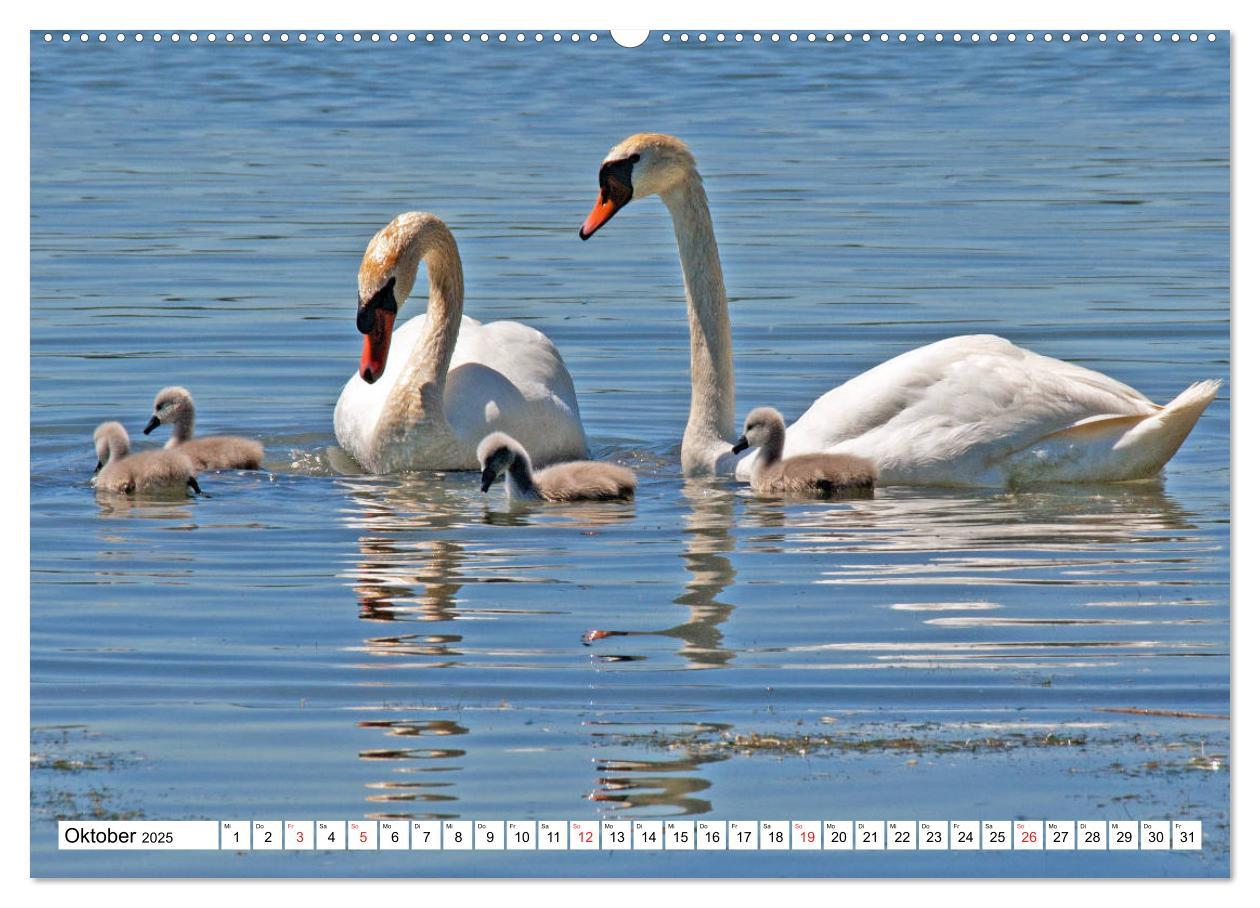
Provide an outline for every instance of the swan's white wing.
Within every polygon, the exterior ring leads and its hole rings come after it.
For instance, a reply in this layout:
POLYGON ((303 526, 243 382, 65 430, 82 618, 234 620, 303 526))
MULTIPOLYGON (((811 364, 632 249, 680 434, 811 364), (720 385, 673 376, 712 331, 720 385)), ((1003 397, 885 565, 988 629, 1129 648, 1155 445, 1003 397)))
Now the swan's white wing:
POLYGON ((447 418, 455 432, 474 447, 489 431, 506 431, 523 444, 538 465, 586 456, 586 443, 573 382, 557 348, 543 333, 522 323, 502 321, 483 325, 465 318, 449 372, 445 401, 447 418))
MULTIPOLYGON (((557 349, 543 333, 519 323, 499 322, 486 325, 464 316, 448 372, 444 404, 445 416, 458 441, 460 450, 452 452, 447 438, 431 452, 424 449, 426 438, 417 435, 410 469, 475 469, 475 445, 491 431, 505 431, 519 439, 539 465, 586 456, 586 444, 573 383, 557 349)), ((378 382, 367 384, 355 373, 344 387, 333 415, 338 444, 364 465, 373 462, 376 427, 385 405, 414 348, 425 334, 428 314, 411 319, 395 332, 385 370, 378 382)))
POLYGON ((549 400, 576 416, 578 406, 573 382, 558 350, 548 337, 536 329, 517 322, 501 321, 482 325, 466 318, 452 364, 452 369, 467 361, 479 362, 494 367, 516 385, 529 400, 549 400))
POLYGON ((1046 436, 1088 420, 1111 416, 1151 416, 1160 409, 1136 390, 1097 372, 1025 350, 997 336, 959 336, 909 351, 859 375, 819 398, 788 431, 785 456, 822 451, 848 452, 874 458, 884 483, 1003 484, 1006 458, 1046 436))

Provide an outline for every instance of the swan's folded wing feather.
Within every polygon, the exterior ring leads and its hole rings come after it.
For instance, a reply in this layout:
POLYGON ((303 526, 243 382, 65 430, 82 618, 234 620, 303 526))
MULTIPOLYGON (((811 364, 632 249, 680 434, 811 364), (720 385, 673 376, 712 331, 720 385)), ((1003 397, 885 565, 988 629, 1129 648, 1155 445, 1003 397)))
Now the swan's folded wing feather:
POLYGON ((1010 457, 1007 478, 1014 483, 1072 480, 1103 481, 1154 477, 1181 445, 1206 407, 1215 397, 1220 383, 1216 381, 1195 382, 1167 405, 1157 408, 1151 415, 1105 416, 1083 420, 1074 425, 1048 434, 1010 457))
POLYGON ((572 379, 556 346, 546 335, 534 328, 518 322, 500 321, 478 326, 476 330, 461 329, 461 348, 457 348, 457 357, 466 356, 488 365, 493 365, 506 375, 529 397, 550 397, 577 414, 577 398, 572 379))
POLYGON ((1095 417, 1149 416, 1159 409, 1135 389, 1090 369, 1036 354, 989 334, 951 338, 907 352, 859 375, 819 398, 788 431, 786 456, 820 450, 861 454, 874 459, 885 482, 905 481, 954 483, 1001 482, 994 472, 1002 459, 1051 433, 1095 417))
POLYGON ((466 318, 452 359, 446 390, 446 416, 455 432, 475 447, 488 431, 504 431, 521 441, 538 466, 586 455, 586 439, 573 382, 555 344, 541 331, 514 321, 495 321, 485 326, 466 318))
MULTIPOLYGON (((496 370, 509 380, 519 393, 522 401, 519 413, 501 412, 505 430, 523 442, 539 465, 559 459, 585 456, 586 443, 573 381, 556 346, 546 335, 534 328, 517 322, 500 321, 478 326, 471 331, 466 324, 461 330, 460 342, 452 363, 452 372, 463 362, 474 361, 496 370)), ((457 409, 451 398, 452 389, 448 387, 448 416, 457 409)))

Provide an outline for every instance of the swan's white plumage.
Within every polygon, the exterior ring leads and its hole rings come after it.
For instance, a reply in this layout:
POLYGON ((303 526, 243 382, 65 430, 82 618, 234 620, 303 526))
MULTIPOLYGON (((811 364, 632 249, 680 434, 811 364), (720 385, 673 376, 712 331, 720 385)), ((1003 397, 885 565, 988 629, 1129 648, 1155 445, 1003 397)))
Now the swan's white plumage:
POLYGON ((365 344, 364 365, 345 385, 335 408, 334 427, 339 444, 368 470, 379 473, 413 470, 477 470, 476 444, 489 433, 500 430, 515 436, 539 465, 585 456, 586 444, 572 380, 554 344, 538 330, 516 322, 482 323, 463 316, 463 271, 455 239, 441 219, 425 212, 406 212, 389 223, 370 241, 359 270, 360 316, 370 316, 376 325, 365 344), (428 306, 424 315, 411 319, 394 331, 387 348, 379 341, 393 323, 377 305, 383 294, 400 308, 410 295, 421 263, 426 263, 429 280, 428 306), (372 384, 361 378, 364 369, 379 376, 372 384))
MULTIPOLYGON (((824 393, 787 432, 784 457, 816 453, 847 453, 871 458, 877 466, 881 483, 988 486, 1045 481, 1111 481, 1150 478, 1173 456, 1219 388, 1218 381, 1197 382, 1163 408, 1130 387, 1101 373, 1028 351, 992 334, 948 338, 897 356, 824 393)), ((633 188, 633 200, 658 194, 671 213, 681 261, 691 329, 692 408, 682 443, 682 468, 689 473, 735 473, 739 479, 750 480, 754 455, 732 456, 734 377, 725 286, 707 198, 693 157, 683 142, 669 135, 646 133, 629 137, 610 151, 604 164, 618 164, 633 188)), ((601 198, 581 233, 584 240, 613 216, 601 185, 601 198)))
MULTIPOLYGON (((879 466, 881 484, 1005 485, 1014 482, 1059 481, 1099 481, 1144 478, 1154 475, 1173 454, 1216 391, 1218 382, 1199 383, 1164 409, 1129 386, 1092 370, 1028 351, 992 334, 952 337, 902 354, 853 378, 823 395, 788 430, 784 457, 817 452, 848 453, 869 457, 879 466)), ((745 457, 734 470, 741 479, 751 474, 751 462, 745 457)))
POLYGON ((586 447, 573 382, 554 344, 538 330, 516 322, 483 323, 463 316, 443 395, 443 411, 452 433, 419 431, 408 438, 407 450, 381 460, 375 447, 375 430, 386 402, 427 325, 427 313, 409 320, 395 332, 383 377, 370 385, 355 372, 344 386, 336 406, 334 421, 337 443, 366 467, 380 473, 412 469, 478 469, 476 446, 489 432, 504 431, 521 441, 540 465, 585 454, 586 447))

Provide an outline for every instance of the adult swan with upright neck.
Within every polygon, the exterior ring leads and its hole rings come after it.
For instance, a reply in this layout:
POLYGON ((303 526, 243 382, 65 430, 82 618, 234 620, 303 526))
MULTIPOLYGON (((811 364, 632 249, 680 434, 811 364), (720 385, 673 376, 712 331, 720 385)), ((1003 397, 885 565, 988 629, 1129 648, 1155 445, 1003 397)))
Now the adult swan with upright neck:
POLYGON ((478 470, 477 445, 487 434, 500 430, 518 439, 538 465, 585 457, 586 443, 572 380, 554 344, 539 331, 516 322, 481 323, 463 315, 463 272, 456 242, 446 225, 435 215, 412 211, 398 216, 371 238, 359 269, 357 327, 365 336, 360 369, 344 386, 333 415, 337 442, 365 468, 378 474, 414 470, 478 470), (396 314, 411 293, 422 260, 426 265, 429 282, 428 311, 393 332, 396 314))
MULTIPOLYGON (((897 356, 826 392, 788 429, 784 457, 829 451, 868 457, 877 463, 881 484, 931 484, 996 486, 1044 481, 1115 481, 1153 477, 1173 455, 1216 393, 1219 381, 1196 382, 1165 406, 1156 405, 1139 392, 1096 371, 1037 354, 990 334, 952 337, 897 356)), ((683 142, 666 134, 636 134, 612 148, 599 172, 600 196, 578 234, 585 241, 632 200, 659 195, 671 214, 682 267, 691 334, 691 405, 681 450, 683 470, 690 475, 734 471, 740 479, 751 475, 751 457, 736 460, 730 452, 734 431, 734 380, 727 298, 707 198, 693 156, 683 142)))

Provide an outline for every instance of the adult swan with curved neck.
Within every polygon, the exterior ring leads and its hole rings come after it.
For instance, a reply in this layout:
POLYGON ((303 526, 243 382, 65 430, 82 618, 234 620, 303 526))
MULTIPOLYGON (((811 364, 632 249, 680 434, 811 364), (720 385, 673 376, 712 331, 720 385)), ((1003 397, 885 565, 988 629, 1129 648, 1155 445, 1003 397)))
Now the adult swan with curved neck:
POLYGON ((410 212, 399 215, 371 239, 359 269, 358 329, 365 335, 360 371, 345 384, 335 409, 334 424, 338 443, 366 469, 379 474, 411 470, 478 470, 477 445, 489 432, 502 431, 516 437, 539 465, 586 456, 586 443, 572 380, 554 344, 539 331, 516 322, 481 323, 463 315, 463 272, 456 242, 446 225, 433 214, 410 212), (410 294, 423 260, 429 279, 428 311, 393 332, 395 316, 410 294))
MULTIPOLYGON (((1162 408, 1135 390, 1098 372, 1037 354, 990 334, 948 338, 897 356, 826 392, 788 429, 784 457, 831 451, 868 457, 877 463, 881 484, 930 484, 995 486, 1044 481, 1115 481, 1153 477, 1173 455, 1216 393, 1219 381, 1197 382, 1162 408)), ((585 241, 632 200, 658 195, 671 213, 681 261, 690 323, 692 397, 681 453, 685 473, 735 472, 740 479, 751 475, 751 457, 735 460, 730 451, 734 430, 734 380, 727 298, 707 199, 692 153, 677 137, 638 133, 614 147, 600 166, 600 196, 578 234, 585 241)))

